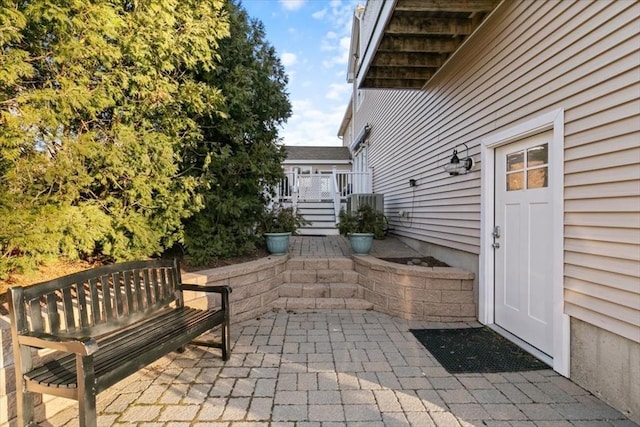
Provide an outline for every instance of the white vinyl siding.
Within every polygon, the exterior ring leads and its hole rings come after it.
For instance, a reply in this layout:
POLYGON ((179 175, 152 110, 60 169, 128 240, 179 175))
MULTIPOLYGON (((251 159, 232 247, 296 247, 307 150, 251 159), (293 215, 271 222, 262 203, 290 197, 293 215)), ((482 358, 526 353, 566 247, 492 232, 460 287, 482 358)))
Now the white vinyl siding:
POLYGON ((422 91, 371 90, 355 118, 357 127, 370 123, 372 127, 369 150, 369 164, 373 169, 373 190, 385 194, 385 208, 395 234, 476 254, 480 253, 480 163, 468 175, 452 177, 442 170, 456 146, 461 159, 467 153, 462 143, 469 145, 469 154, 478 162, 482 138, 550 111, 564 109, 564 149, 565 313, 640 343, 640 77, 640 1, 549 1, 516 1, 503 3, 480 29, 439 72, 422 91), (409 211, 410 218, 400 218, 399 210, 409 211), (417 187, 409 187, 409 179, 417 179, 417 187))

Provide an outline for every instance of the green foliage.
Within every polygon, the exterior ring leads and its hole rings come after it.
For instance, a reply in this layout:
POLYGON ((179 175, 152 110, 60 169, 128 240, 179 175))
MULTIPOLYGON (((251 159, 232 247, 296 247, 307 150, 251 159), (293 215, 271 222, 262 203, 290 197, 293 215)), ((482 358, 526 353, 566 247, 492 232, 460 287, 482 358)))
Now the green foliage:
POLYGON ((203 134, 203 139, 195 142, 185 151, 183 168, 185 172, 207 183, 203 199, 205 208, 186 221, 185 245, 189 263, 202 265, 213 259, 239 255, 251 251, 263 239, 256 231, 256 224, 270 198, 264 191, 278 184, 283 176, 281 163, 286 155, 278 144, 278 127, 291 115, 291 107, 286 91, 287 77, 274 49, 265 40, 264 28, 260 22, 250 20, 245 11, 233 0, 224 5, 229 18, 231 37, 220 41, 220 62, 216 68, 199 74, 197 80, 220 89, 227 99, 222 109, 226 120, 220 121, 213 117, 202 117, 198 122, 203 134))
POLYGON ((383 212, 377 210, 373 207, 369 205, 362 205, 356 212, 348 212, 343 209, 339 215, 339 221, 338 227, 340 234, 346 236, 352 233, 373 233, 375 239, 383 239, 385 235, 386 219, 383 212))
POLYGON ((280 233, 289 232, 296 236, 297 230, 308 223, 301 214, 292 207, 285 208, 280 206, 278 206, 272 209, 266 209, 261 219, 258 229, 258 234, 271 233, 280 233))
POLYGON ((151 256, 182 239, 183 221, 203 206, 200 176, 181 173, 184 151, 203 140, 199 120, 216 116, 223 102, 220 90, 210 83, 194 78, 197 73, 209 73, 215 70, 219 40, 228 35, 229 28, 222 0, 147 0, 132 2, 35 0, 27 2, 0 0, 0 216, 4 225, 0 229, 0 278, 10 270, 30 267, 49 257, 78 258, 99 253, 118 260, 151 256))

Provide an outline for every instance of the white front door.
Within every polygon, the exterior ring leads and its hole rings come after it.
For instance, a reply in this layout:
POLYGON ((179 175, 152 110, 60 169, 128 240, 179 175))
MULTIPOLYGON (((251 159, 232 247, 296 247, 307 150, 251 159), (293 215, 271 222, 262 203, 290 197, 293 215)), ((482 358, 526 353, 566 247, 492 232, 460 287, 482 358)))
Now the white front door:
POLYGON ((552 193, 549 185, 550 169, 555 166, 549 162, 549 151, 552 135, 551 131, 521 139, 514 143, 498 147, 495 151, 495 214, 494 232, 495 286, 494 316, 496 324, 548 355, 553 355, 553 322, 552 239, 552 193))

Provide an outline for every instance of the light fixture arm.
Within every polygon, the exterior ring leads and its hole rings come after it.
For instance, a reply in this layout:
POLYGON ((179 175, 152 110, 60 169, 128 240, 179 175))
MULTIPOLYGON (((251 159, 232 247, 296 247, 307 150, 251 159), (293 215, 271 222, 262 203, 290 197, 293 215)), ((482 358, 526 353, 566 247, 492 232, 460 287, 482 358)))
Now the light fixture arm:
POLYGON ((454 147, 453 154, 449 162, 442 168, 452 176, 467 174, 473 166, 473 159, 469 155, 469 149, 466 143, 460 143, 454 147), (466 150, 466 157, 461 160, 458 156, 458 152, 457 148, 462 145, 464 145, 466 150))

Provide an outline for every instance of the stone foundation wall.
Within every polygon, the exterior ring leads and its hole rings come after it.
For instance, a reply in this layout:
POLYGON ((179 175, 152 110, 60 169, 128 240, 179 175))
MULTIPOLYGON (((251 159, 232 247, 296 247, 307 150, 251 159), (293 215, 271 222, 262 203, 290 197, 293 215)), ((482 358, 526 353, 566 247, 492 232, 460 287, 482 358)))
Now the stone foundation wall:
POLYGON ((640 423, 640 344, 575 318, 571 318, 571 379, 624 414, 636 423, 640 423))
POLYGON ((355 269, 360 275, 360 285, 364 287, 364 298, 374 304, 375 310, 410 320, 419 320, 443 322, 472 321, 476 320, 476 306, 473 289, 474 274, 460 269, 445 267, 435 267, 431 268, 408 266, 389 262, 368 256, 353 256, 355 269))

